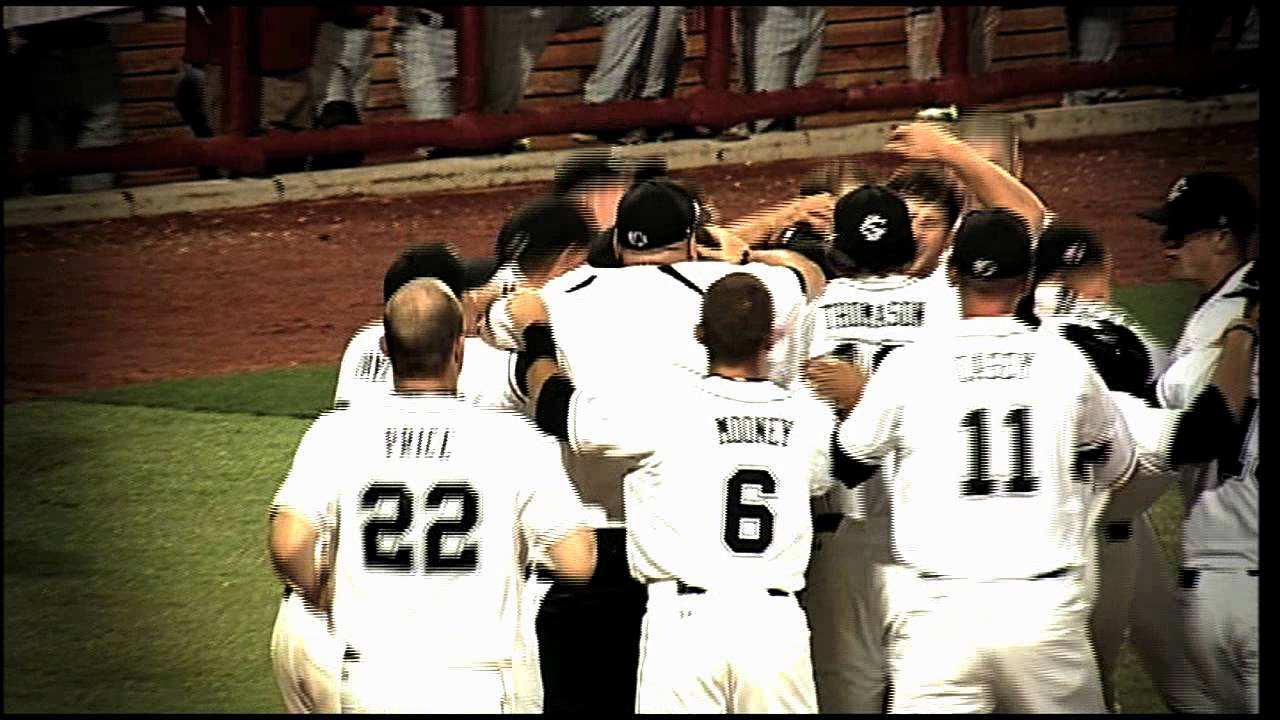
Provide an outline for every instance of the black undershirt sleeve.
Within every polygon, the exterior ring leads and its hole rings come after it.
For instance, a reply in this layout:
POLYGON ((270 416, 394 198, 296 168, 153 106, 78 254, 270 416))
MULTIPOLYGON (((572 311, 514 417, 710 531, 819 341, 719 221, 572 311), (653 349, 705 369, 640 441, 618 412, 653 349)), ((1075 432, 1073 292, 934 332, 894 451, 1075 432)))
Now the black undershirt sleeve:
POLYGON ((1174 435, 1170 452, 1170 464, 1177 465, 1208 462, 1218 457, 1232 457, 1238 454, 1244 435, 1245 427, 1235 422, 1219 389, 1211 385, 1202 390, 1179 420, 1174 435))
POLYGON ((569 406, 575 389, 570 379, 556 374, 545 382, 540 392, 535 413, 535 421, 540 430, 564 442, 568 442, 569 406))
POLYGON ((838 429, 831 434, 831 447, 832 469, 833 476, 849 489, 853 489, 871 477, 879 467, 875 464, 864 463, 847 454, 841 446, 838 440, 838 429))

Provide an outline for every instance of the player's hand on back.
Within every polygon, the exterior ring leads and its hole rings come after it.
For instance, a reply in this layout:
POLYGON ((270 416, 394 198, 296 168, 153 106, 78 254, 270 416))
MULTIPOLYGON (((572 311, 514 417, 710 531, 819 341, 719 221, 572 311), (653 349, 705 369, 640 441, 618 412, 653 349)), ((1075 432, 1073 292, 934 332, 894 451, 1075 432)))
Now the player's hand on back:
POLYGON ((544 323, 548 321, 548 313, 539 293, 534 290, 521 290, 512 295, 508 303, 507 309, 515 328, 518 337, 530 325, 537 323, 544 323))
POLYGON ((717 226, 706 226, 706 232, 719 244, 718 248, 713 247, 697 246, 698 258, 704 260, 719 260, 735 264, 741 264, 750 250, 748 243, 736 234, 726 228, 717 226))
POLYGON ((811 359, 806 367, 806 374, 810 384, 818 396, 830 402, 843 413, 851 410, 859 402, 867 380, 865 373, 854 363, 827 357, 811 359))

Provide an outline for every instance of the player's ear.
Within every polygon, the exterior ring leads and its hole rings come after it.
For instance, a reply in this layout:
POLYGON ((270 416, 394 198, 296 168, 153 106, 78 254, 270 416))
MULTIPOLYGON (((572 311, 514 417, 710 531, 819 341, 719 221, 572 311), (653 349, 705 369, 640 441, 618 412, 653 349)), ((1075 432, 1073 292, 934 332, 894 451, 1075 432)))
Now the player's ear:
POLYGON ((784 334, 782 328, 774 328, 770 332, 766 341, 765 350, 772 349, 782 338, 784 334))
POLYGON ((465 335, 460 333, 455 342, 453 351, 455 364, 458 369, 462 368, 462 363, 464 358, 465 340, 465 335))
POLYGON ((705 335, 703 327, 701 323, 700 323, 695 326, 694 331, 694 336, 697 342, 701 345, 705 345, 705 335))
POLYGON ((384 335, 379 338, 379 347, 381 352, 385 355, 390 356, 387 348, 387 343, 385 335, 384 335))

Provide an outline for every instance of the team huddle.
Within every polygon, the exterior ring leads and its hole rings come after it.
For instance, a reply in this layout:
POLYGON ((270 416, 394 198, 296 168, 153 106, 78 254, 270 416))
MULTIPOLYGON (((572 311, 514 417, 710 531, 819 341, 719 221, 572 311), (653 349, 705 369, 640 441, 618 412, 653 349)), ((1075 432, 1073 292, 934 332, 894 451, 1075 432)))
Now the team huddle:
POLYGON ((1118 712, 1115 679, 1122 644, 1131 643, 1168 707, 1181 712, 1257 712, 1258 357, 1260 266, 1246 257, 1257 208, 1241 182, 1213 172, 1184 176, 1145 218, 1163 228, 1160 240, 1179 277, 1198 282, 1205 292, 1171 352, 1111 302, 1111 252, 1089 228, 1055 216, 1023 182, 1017 137, 997 118, 977 117, 956 125, 917 121, 896 130, 885 148, 908 161, 881 185, 847 162, 805 179, 798 198, 730 223, 700 189, 668 178, 662 162, 624 162, 610 153, 581 153, 558 171, 554 190, 517 211, 500 232, 493 261, 462 260, 447 244, 413 246, 394 260, 383 281, 384 314, 353 336, 340 366, 334 408, 309 427, 273 503, 269 547, 285 587, 270 650, 289 712, 592 713, 1118 712), (1179 578, 1172 578, 1145 513, 1180 471, 1187 505, 1179 578))

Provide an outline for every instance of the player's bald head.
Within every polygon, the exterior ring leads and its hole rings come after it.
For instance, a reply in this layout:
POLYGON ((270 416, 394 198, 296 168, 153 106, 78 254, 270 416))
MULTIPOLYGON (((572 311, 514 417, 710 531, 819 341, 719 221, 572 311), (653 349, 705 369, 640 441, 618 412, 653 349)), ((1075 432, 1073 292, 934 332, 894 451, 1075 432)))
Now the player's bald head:
POLYGON ((754 275, 739 272, 727 275, 711 285, 704 294, 701 319, 701 341, 707 347, 712 363, 741 364, 752 360, 770 346, 774 316, 773 300, 766 286, 754 275))
POLYGON ((408 283, 395 292, 385 306, 383 319, 386 347, 396 378, 429 378, 439 376, 447 368, 462 335, 463 317, 461 306, 451 291, 439 280, 420 278, 408 283))

